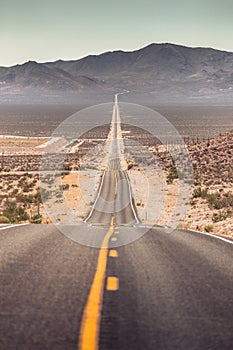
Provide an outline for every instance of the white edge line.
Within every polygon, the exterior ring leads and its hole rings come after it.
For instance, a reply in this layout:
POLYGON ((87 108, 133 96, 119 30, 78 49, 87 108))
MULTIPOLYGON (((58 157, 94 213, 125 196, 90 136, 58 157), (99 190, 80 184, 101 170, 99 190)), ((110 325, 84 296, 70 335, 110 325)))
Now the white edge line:
POLYGON ((84 221, 86 223, 88 221, 92 214, 95 208, 97 202, 100 196, 101 190, 102 190, 103 182, 105 175, 105 170, 102 176, 100 187, 94 203, 92 207, 91 211, 88 216, 84 221))
MULTIPOLYGON (((133 206, 132 199, 132 194, 130 182, 128 176, 127 172, 126 174, 126 178, 128 185, 130 196, 130 204, 135 218, 137 225, 140 222, 136 214, 135 210, 133 206)), ((118 100, 118 96, 120 93, 119 94, 115 94, 117 95, 117 103, 116 101, 117 109, 117 121, 120 125, 121 124, 120 111, 119 112, 118 100)), ((121 93, 122 94, 123 94, 125 93, 121 93)))
POLYGON ((231 244, 233 244, 233 241, 227 239, 216 235, 210 233, 204 232, 193 230, 185 230, 185 231, 197 233, 201 233, 200 234, 208 236, 213 237, 215 238, 231 244))
POLYGON ((114 175, 116 183, 115 193, 114 196, 115 194, 114 201, 115 202, 116 201, 116 197, 118 192, 118 182, 116 172, 116 170, 114 170, 114 175))
POLYGON ((26 224, 13 224, 9 226, 1 227, 0 230, 4 230, 17 227, 21 226, 25 226, 30 224, 28 223, 24 223, 26 224))
POLYGON ((132 199, 132 195, 131 186, 128 178, 128 174, 126 172, 126 177, 127 181, 130 194, 130 204, 135 217, 137 223, 139 223, 139 221, 134 208, 133 206, 132 199))

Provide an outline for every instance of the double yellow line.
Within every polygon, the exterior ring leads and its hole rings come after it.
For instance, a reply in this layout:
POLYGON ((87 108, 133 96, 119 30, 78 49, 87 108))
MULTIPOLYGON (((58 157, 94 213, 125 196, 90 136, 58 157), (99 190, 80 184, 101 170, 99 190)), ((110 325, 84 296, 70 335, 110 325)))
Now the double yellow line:
POLYGON ((114 217, 112 217, 109 231, 107 233, 105 236, 101 246, 98 259, 96 272, 94 278, 89 294, 87 304, 86 304, 82 320, 79 340, 78 349, 81 350, 98 350, 99 333, 101 317, 100 317, 102 306, 103 295, 105 278, 107 263, 109 241, 114 231, 114 217))

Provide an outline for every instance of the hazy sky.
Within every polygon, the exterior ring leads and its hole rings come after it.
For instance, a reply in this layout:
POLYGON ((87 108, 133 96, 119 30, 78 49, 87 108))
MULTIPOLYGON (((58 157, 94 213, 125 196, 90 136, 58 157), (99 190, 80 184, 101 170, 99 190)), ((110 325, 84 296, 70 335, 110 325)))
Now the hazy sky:
POLYGON ((204 46, 233 51, 233 0, 133 0, 120 0, 116 1, 108 0, 68 0, 64 1, 58 0, 0 0, 0 66, 7 66, 31 60, 35 60, 39 62, 60 59, 76 59, 91 54, 95 54, 118 49, 130 51, 147 45, 153 42, 169 42, 192 46, 204 46))

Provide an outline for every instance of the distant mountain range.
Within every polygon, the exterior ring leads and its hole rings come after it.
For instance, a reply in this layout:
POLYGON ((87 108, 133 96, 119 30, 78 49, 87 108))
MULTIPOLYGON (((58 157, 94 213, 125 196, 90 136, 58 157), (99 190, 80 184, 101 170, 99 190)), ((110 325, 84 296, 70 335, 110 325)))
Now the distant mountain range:
POLYGON ((118 51, 108 52, 98 55, 91 55, 81 59, 69 61, 58 60, 54 62, 38 63, 30 61, 26 63, 7 68, 0 66, 0 101, 7 102, 41 102, 47 100, 65 102, 75 102, 90 97, 97 96, 101 98, 121 90, 129 90, 132 94, 143 95, 158 101, 181 99, 193 100, 198 99, 233 99, 233 53, 207 48, 193 48, 166 43, 168 44, 152 44, 144 48, 131 52, 118 51))

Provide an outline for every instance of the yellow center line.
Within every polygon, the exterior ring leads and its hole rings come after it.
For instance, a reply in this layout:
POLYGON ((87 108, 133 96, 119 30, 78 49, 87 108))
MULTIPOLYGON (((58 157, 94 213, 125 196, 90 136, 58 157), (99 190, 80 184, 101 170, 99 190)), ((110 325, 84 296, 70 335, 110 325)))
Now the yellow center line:
POLYGON ((118 240, 116 239, 118 238, 114 237, 110 240, 114 242, 118 240))
POLYGON ((112 249, 109 251, 109 257, 115 257, 113 258, 118 257, 118 252, 116 250, 112 249))
POLYGON ((96 271, 92 285, 89 294, 87 304, 86 304, 82 320, 78 348, 80 350, 97 350, 98 348, 99 332, 101 316, 102 302, 105 276, 107 264, 108 248, 109 240, 114 231, 114 218, 112 217, 110 228, 103 240, 99 254, 96 271))
POLYGON ((106 289, 109 291, 117 291, 119 288, 119 281, 117 277, 113 276, 109 276, 107 279, 107 284, 106 289))

